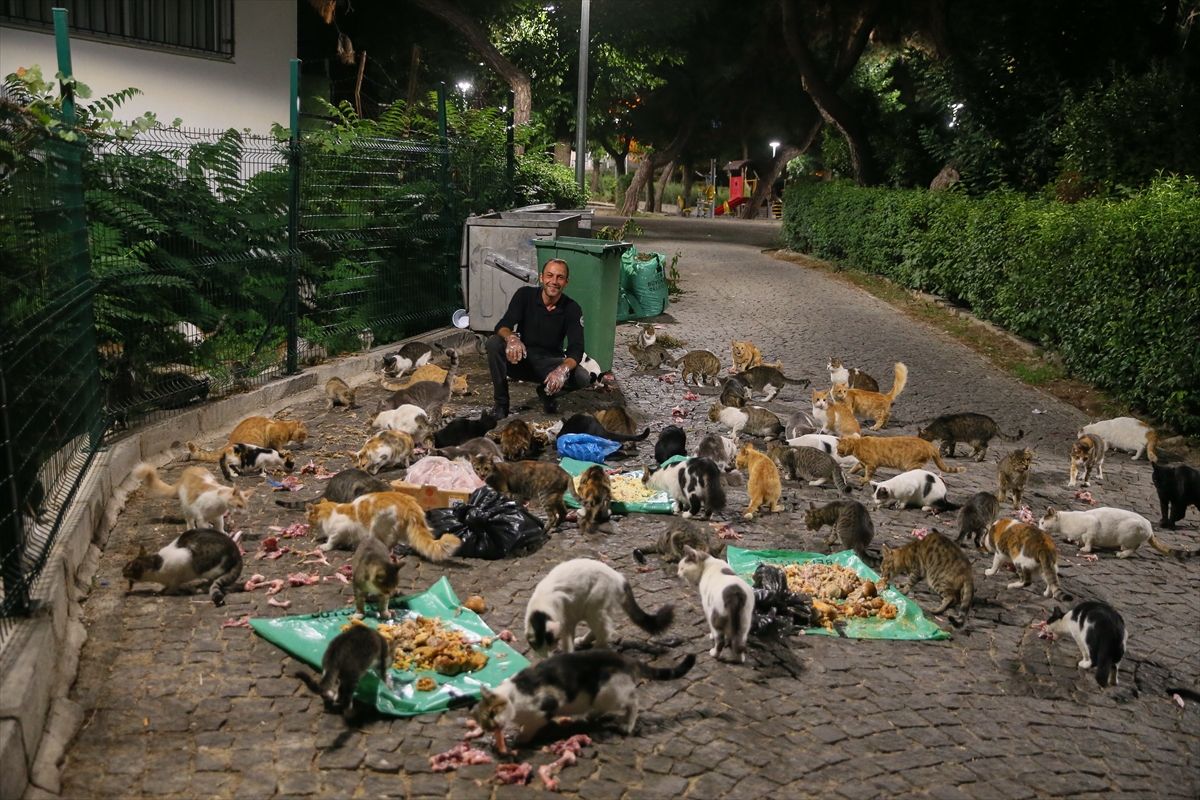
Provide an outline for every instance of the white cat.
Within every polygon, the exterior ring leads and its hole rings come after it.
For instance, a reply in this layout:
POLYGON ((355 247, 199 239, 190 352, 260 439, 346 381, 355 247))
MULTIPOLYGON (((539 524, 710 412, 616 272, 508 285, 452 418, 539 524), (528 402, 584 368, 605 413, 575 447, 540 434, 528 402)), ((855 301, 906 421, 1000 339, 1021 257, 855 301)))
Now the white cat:
POLYGON ((1107 549, 1118 549, 1118 558, 1126 558, 1133 554, 1142 544, 1153 538, 1152 524, 1142 516, 1131 511, 1107 507, 1102 507, 1083 511, 1059 511, 1050 507, 1037 526, 1047 533, 1061 533, 1067 538, 1081 544, 1080 552, 1089 553, 1096 547, 1107 549))
POLYGON ((813 433, 787 439, 788 445, 798 447, 802 446, 814 448, 826 453, 835 459, 843 469, 851 469, 858 464, 858 459, 853 456, 839 456, 837 448, 839 438, 833 435, 813 433))
POLYGON ((599 561, 581 558, 568 561, 555 567, 538 583, 528 603, 525 618, 525 635, 530 646, 543 657, 557 646, 569 654, 577 646, 593 645, 603 647, 607 644, 610 633, 616 626, 616 611, 621 608, 636 625, 651 634, 659 634, 673 622, 673 608, 669 603, 651 615, 638 606, 629 583, 623 575, 599 561), (580 622, 587 622, 589 632, 578 640, 574 639, 575 629, 580 622))
POLYGON ((750 631, 755 600, 752 587, 735 573, 727 563, 708 554, 686 546, 678 568, 678 575, 698 587, 703 610, 710 627, 710 637, 715 643, 709 654, 718 659, 725 646, 730 646, 737 660, 744 663, 747 638, 750 631))
POLYGON ((875 490, 873 496, 877 507, 887 506, 896 508, 918 507, 926 511, 952 510, 959 507, 945 501, 947 491, 946 484, 940 476, 926 470, 914 469, 903 473, 886 481, 880 482, 870 481, 875 490))
POLYGON ((404 432, 413 437, 415 441, 423 440, 429 431, 429 421, 425 410, 418 406, 410 404, 404 404, 397 408, 380 412, 372 421, 372 427, 384 430, 392 430, 404 432))
POLYGON ((1090 433, 1097 434, 1103 438, 1109 449, 1115 449, 1134 453, 1133 460, 1137 460, 1145 454, 1149 461, 1157 462, 1155 449, 1157 441, 1154 429, 1145 423, 1132 417, 1121 417, 1089 424, 1080 429, 1078 436, 1090 433))
POLYGON ((184 470, 178 483, 173 486, 162 481, 154 467, 150 464, 140 463, 134 469, 132 474, 144 483, 153 494, 161 497, 178 496, 188 529, 212 528, 224 534, 224 515, 232 509, 243 509, 247 507, 247 499, 254 491, 244 491, 234 488, 221 486, 204 467, 190 467, 184 470))

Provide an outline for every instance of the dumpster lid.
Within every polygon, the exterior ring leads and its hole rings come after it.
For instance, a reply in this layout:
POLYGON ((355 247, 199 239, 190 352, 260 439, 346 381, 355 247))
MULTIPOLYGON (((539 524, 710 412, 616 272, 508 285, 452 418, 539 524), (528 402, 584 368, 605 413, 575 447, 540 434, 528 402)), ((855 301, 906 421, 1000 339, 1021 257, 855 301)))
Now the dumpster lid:
POLYGON ((532 244, 537 248, 552 248, 560 250, 570 250, 597 255, 609 252, 622 252, 632 247, 632 243, 573 237, 559 237, 555 239, 533 239, 532 244))

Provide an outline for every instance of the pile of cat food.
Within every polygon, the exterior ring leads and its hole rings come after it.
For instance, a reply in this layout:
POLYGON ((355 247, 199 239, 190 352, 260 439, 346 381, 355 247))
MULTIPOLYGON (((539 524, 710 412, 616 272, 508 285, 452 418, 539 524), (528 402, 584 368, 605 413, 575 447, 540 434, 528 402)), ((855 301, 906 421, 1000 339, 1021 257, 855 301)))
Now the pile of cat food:
MULTIPOLYGON (((488 663, 488 656, 473 647, 471 637, 466 633, 448 626, 438 618, 418 617, 405 619, 397 624, 379 626, 377 631, 387 639, 396 643, 396 652, 393 666, 400 670, 430 670, 449 676, 481 670, 488 663)), ((485 637, 480 644, 486 648, 491 643, 485 637)), ((355 619, 352 623, 363 624, 355 619)))
POLYGON ((862 578, 850 568, 835 564, 814 563, 788 564, 783 567, 789 590, 796 593, 809 594, 813 599, 813 609, 820 617, 820 624, 828 628, 839 618, 863 618, 894 619, 898 614, 897 607, 878 596, 879 587, 873 582, 862 578))
MULTIPOLYGON (((639 503, 652 502, 661 492, 647 488, 640 477, 636 477, 630 474, 612 474, 608 476, 612 494, 612 501, 624 503, 639 503)), ((578 490, 580 484, 581 476, 575 476, 574 480, 575 486, 578 490)))

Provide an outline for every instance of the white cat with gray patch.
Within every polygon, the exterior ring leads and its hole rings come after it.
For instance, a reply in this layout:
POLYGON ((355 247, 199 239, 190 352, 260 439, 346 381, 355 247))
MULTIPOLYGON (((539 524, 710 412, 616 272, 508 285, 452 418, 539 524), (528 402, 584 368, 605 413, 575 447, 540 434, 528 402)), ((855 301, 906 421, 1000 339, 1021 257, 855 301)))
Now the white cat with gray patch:
POLYGON ((940 476, 926 470, 916 469, 907 471, 886 481, 869 483, 874 489, 873 496, 877 507, 889 507, 900 508, 917 507, 927 511, 955 510, 961 507, 946 500, 947 488, 945 482, 940 476))
POLYGON ((709 625, 713 647, 709 654, 717 659, 727 646, 732 648, 735 660, 744 664, 747 639, 751 628, 755 599, 752 587, 735 573, 727 563, 708 554, 686 546, 678 567, 678 575, 698 588, 705 617, 709 625))

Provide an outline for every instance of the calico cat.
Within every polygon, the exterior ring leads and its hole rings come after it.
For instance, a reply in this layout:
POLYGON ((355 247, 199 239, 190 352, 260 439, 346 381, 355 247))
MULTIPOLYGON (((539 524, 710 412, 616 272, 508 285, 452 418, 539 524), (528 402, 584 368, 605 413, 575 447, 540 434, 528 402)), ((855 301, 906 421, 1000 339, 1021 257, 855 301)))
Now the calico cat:
POLYGON ((1085 487, 1089 486, 1090 478, 1093 469, 1097 470, 1097 479, 1103 479, 1103 463, 1107 446, 1102 437, 1095 433, 1082 435, 1072 446, 1070 457, 1069 479, 1068 486, 1075 486, 1078 472, 1083 470, 1083 478, 1081 485, 1085 487))
POLYGON ((716 659, 727 646, 732 648, 734 657, 740 663, 744 663, 747 641, 751 628, 755 599, 752 586, 735 573, 727 563, 709 554, 684 546, 684 555, 678 565, 678 575, 698 588, 705 617, 709 625, 713 647, 709 653, 716 659))
POLYGON ((674 617, 673 605, 666 604, 653 614, 649 614, 637 604, 631 585, 621 573, 597 560, 578 558, 558 564, 537 584, 527 605, 525 616, 525 637, 531 648, 543 658, 556 648, 568 653, 579 647, 605 647, 616 624, 617 609, 622 609, 634 624, 652 635, 662 633, 672 624, 674 617), (575 630, 580 622, 587 622, 588 632, 581 639, 575 640, 575 630))
POLYGON ((994 493, 986 491, 981 491, 972 496, 967 504, 963 505, 958 517, 959 533, 955 541, 961 543, 966 536, 972 536, 974 545, 978 547, 982 538, 999 516, 1000 510, 1000 502, 994 493))
POLYGON ((504 460, 504 455, 499 445, 487 437, 470 439, 456 447, 441 448, 431 452, 432 455, 444 457, 450 460, 462 459, 474 456, 496 460, 504 460))
POLYGON ((627 735, 633 735, 638 715, 636 688, 639 679, 674 680, 683 676, 695 665, 695 656, 689 654, 674 668, 655 668, 609 650, 591 650, 558 654, 530 666, 501 682, 494 691, 481 686, 481 700, 472 711, 472 717, 481 729, 495 738, 498 752, 505 752, 504 727, 516 727, 515 745, 527 743, 554 718, 584 714, 592 721, 615 714, 621 721, 621 730, 627 735))
POLYGON ((195 581, 209 581, 209 595, 215 606, 223 605, 226 591, 238 581, 243 567, 243 559, 237 543, 223 533, 210 529, 197 529, 187 531, 153 555, 148 554, 144 546, 140 547, 138 555, 123 567, 122 574, 129 583, 130 592, 136 582, 155 582, 163 584, 165 594, 176 594, 182 585, 195 581))
POLYGON ((1070 541, 1080 543, 1080 553, 1091 553, 1094 547, 1119 550, 1117 558, 1126 558, 1133 554, 1141 544, 1148 542, 1156 551, 1179 558, 1195 556, 1196 552, 1167 547, 1155 537, 1150 521, 1135 512, 1115 508, 1101 507, 1082 511, 1058 511, 1051 507, 1037 525, 1047 533, 1061 533, 1070 541))
POLYGON ((424 441, 430 434, 432 426, 427 412, 421 407, 411 404, 405 404, 396 408, 383 411, 372 417, 371 427, 386 430, 400 431, 408 434, 413 437, 415 441, 424 441))
POLYGON ((657 335, 655 327, 651 324, 644 324, 639 327, 637 343, 639 346, 646 347, 657 343, 657 335))
POLYGON ((773 364, 765 364, 761 352, 754 344, 748 341, 742 342, 733 339, 731 347, 735 370, 739 373, 760 366, 766 366, 778 369, 782 367, 782 361, 777 361, 773 364))
POLYGON ((421 381, 394 393, 380 402, 376 410, 376 414, 408 404, 418 406, 426 412, 430 425, 435 427, 440 424, 443 408, 451 396, 451 389, 459 361, 458 353, 452 349, 446 351, 449 358, 449 367, 443 382, 421 381))
POLYGON ((487 412, 483 412, 476 421, 465 417, 453 419, 433 434, 434 446, 438 448, 457 446, 470 439, 481 437, 495 428, 498 421, 487 412))
POLYGON ((655 344, 644 346, 631 344, 627 347, 637 363, 636 371, 640 372, 660 368, 665 364, 670 364, 672 359, 670 351, 661 345, 655 344))
POLYGON ((260 475, 265 476, 268 469, 282 469, 290 474, 294 469, 295 465, 292 453, 286 450, 282 451, 243 443, 234 443, 221 454, 220 465, 222 473, 226 479, 232 481, 234 475, 243 475, 257 471, 260 475))
MULTIPOLYGON (((380 379, 380 384, 386 389, 393 392, 406 389, 417 383, 428 381, 440 384, 444 382, 448 371, 433 364, 427 364, 416 369, 402 382, 389 380, 385 377, 380 379)), ((468 393, 468 383, 466 375, 456 375, 453 379, 451 385, 451 391, 453 395, 463 395, 468 393)))
POLYGON ((211 527, 224 534, 224 515, 232 509, 245 509, 253 490, 247 491, 221 486, 206 469, 199 467, 190 467, 184 470, 178 483, 173 486, 162 481, 154 467, 146 463, 139 463, 131 473, 144 484, 154 495, 162 497, 178 496, 187 527, 191 529, 211 527))
POLYGON ((308 433, 305 424, 298 420, 273 420, 260 416, 252 416, 239 423, 230 434, 229 445, 216 453, 201 451, 195 442, 188 441, 187 446, 193 459, 205 462, 217 462, 236 443, 243 443, 282 451, 292 440, 301 445, 306 440, 308 433))
POLYGON ((711 381, 714 386, 718 384, 718 376, 721 372, 721 363, 719 358, 708 350, 693 350, 676 360, 669 362, 672 367, 683 366, 680 370, 684 385, 688 384, 690 377, 697 386, 706 385, 711 381))
POLYGON ((322 697, 327 711, 342 710, 343 716, 348 720, 354 716, 354 694, 361 679, 371 668, 375 668, 386 685, 391 689, 392 681, 389 669, 394 660, 396 640, 390 640, 366 625, 354 624, 347 630, 341 633, 330 642, 322 658, 322 674, 318 682, 307 670, 298 670, 293 674, 307 685, 310 690, 322 697), (336 683, 337 690, 335 695, 333 688, 336 683))
POLYGON ((1032 581, 1033 570, 1037 568, 1046 584, 1044 596, 1066 601, 1073 599, 1064 593, 1058 582, 1057 551, 1049 535, 1034 525, 1020 522, 1014 519, 999 519, 984 536, 980 549, 984 552, 994 554, 993 566, 985 571, 985 576, 993 576, 1004 563, 1012 563, 1021 579, 1007 584, 1010 589, 1028 587, 1032 581))
POLYGON ((928 471, 919 469, 907 471, 886 481, 878 482, 870 481, 874 489, 873 497, 878 507, 885 506, 899 508, 917 507, 927 511, 935 511, 958 510, 959 506, 946 500, 946 484, 940 477, 928 471))
POLYGON ((822 391, 812 390, 812 414, 814 421, 821 425, 817 433, 833 434, 839 437, 856 436, 861 435, 861 427, 850 408, 845 405, 832 401, 830 397, 831 390, 822 391))
POLYGON ((689 518, 703 512, 702 518, 708 520, 714 511, 722 511, 726 505, 726 495, 720 479, 721 475, 720 469, 710 460, 703 458, 694 458, 659 468, 647 466, 643 470, 643 484, 651 488, 666 492, 674 502, 674 512, 685 518, 689 518))
POLYGON ((1149 461, 1157 462, 1156 452, 1157 436, 1153 428, 1145 423, 1132 417, 1121 417, 1114 419, 1102 421, 1083 426, 1078 433, 1079 438, 1085 434, 1094 433, 1103 437, 1109 449, 1121 450, 1134 453, 1132 460, 1138 460, 1144 454, 1149 461))
POLYGON ((742 517, 747 520, 753 519, 754 515, 763 505, 767 505, 769 512, 774 513, 785 509, 780 502, 782 489, 779 471, 772 459, 764 453, 756 451, 753 445, 748 443, 739 450, 735 463, 738 469, 746 470, 748 475, 747 489, 749 497, 749 504, 742 517))
POLYGON ((325 392, 327 399, 327 411, 332 409, 336 406, 343 406, 349 409, 357 407, 356 400, 356 391, 349 386, 345 381, 337 377, 333 377, 325 384, 325 392))
POLYGON ((1011 493, 1013 500, 1013 508, 1021 508, 1021 497, 1029 478, 1033 455, 1031 448, 1026 447, 1020 450, 1015 450, 1006 455, 998 464, 999 492, 997 496, 1000 502, 1004 502, 1007 495, 1011 493))
POLYGON ((802 480, 808 481, 810 486, 820 486, 831 480, 840 492, 850 493, 851 489, 846 483, 838 462, 826 452, 812 447, 802 446, 798 447, 777 445, 768 450, 768 455, 781 469, 786 470, 789 480, 796 481, 802 480))
POLYGON ((718 401, 721 405, 729 407, 740 408, 746 404, 748 398, 746 386, 736 380, 729 378, 721 382, 721 391, 718 401))
POLYGON ((805 435, 817 433, 820 429, 821 425, 815 421, 809 413, 802 411, 796 411, 788 419, 785 425, 785 438, 790 439, 805 435))
POLYGON ((711 460, 723 471, 733 470, 733 465, 738 453, 738 444, 732 439, 714 434, 707 434, 701 440, 694 455, 699 458, 707 458, 711 460))
POLYGON ((860 560, 869 565, 878 564, 878 560, 869 554, 867 549, 873 539, 875 531, 872 519, 866 506, 855 500, 846 499, 832 502, 819 508, 811 502, 805 514, 805 524, 808 531, 818 531, 826 525, 831 526, 831 531, 825 542, 826 546, 832 549, 835 543, 840 541, 842 548, 853 550, 860 560))
POLYGON ((844 384, 835 384, 830 391, 832 399, 837 403, 845 405, 857 416, 870 417, 875 421, 872 430, 880 430, 890 418, 890 409, 895 400, 905 388, 907 379, 907 366, 900 362, 895 362, 895 375, 892 389, 886 394, 850 388, 844 384))
POLYGON ((364 495, 349 503, 341 504, 325 501, 315 505, 306 503, 306 519, 313 529, 322 531, 327 538, 319 547, 326 552, 336 548, 353 549, 367 536, 375 536, 390 550, 402 540, 428 561, 437 562, 448 560, 462 543, 458 538, 447 533, 435 540, 426 524, 424 512, 417 500, 406 494, 390 491, 364 495))
POLYGON ((958 604, 959 615, 946 614, 953 627, 962 629, 971 610, 974 592, 974 584, 972 566, 960 547, 935 530, 921 539, 917 539, 897 549, 882 545, 882 559, 879 572, 883 579, 891 582, 895 575, 907 573, 909 579, 903 588, 893 583, 894 588, 907 595, 915 583, 923 578, 931 590, 941 595, 944 602, 930 613, 937 615, 946 612, 951 605, 958 604))
POLYGON ((736 374, 732 379, 745 387, 747 398, 752 399, 755 392, 759 392, 764 394, 763 402, 770 402, 785 385, 793 385, 807 387, 811 385, 811 381, 807 379, 792 379, 785 376, 778 368, 771 366, 756 366, 736 374))
POLYGON ((391 596, 396 592, 399 582, 399 574, 403 561, 397 562, 392 561, 390 549, 379 540, 372 536, 368 536, 359 543, 352 560, 352 582, 356 611, 352 618, 362 620, 365 616, 365 606, 369 597, 374 596, 378 598, 378 618, 382 620, 392 619, 393 613, 388 608, 391 596))
POLYGON ((333 503, 349 503, 367 493, 392 491, 391 485, 358 468, 351 468, 340 471, 326 483, 322 495, 312 500, 275 500, 276 504, 285 508, 302 509, 308 504, 325 501, 333 503))
POLYGON ((557 464, 525 460, 511 463, 499 462, 484 458, 473 457, 470 462, 478 477, 494 489, 511 497, 536 500, 548 514, 544 530, 548 532, 562 523, 568 513, 563 499, 568 491, 579 505, 584 505, 575 488, 572 476, 557 464))
POLYGON ((617 433, 609 430, 592 415, 584 413, 578 413, 565 420, 557 436, 572 434, 585 434, 621 443, 642 441, 649 437, 650 428, 646 427, 641 434, 631 435, 617 433))
POLYGON ((582 510, 578 520, 579 529, 587 534, 596 530, 599 524, 608 521, 611 517, 610 507, 612 492, 609 479, 603 467, 599 465, 594 465, 586 470, 581 476, 576 491, 581 500, 582 510))
POLYGON ((383 356, 383 365, 382 370, 388 377, 395 378, 402 377, 404 373, 410 369, 422 367, 430 363, 433 355, 432 347, 425 342, 407 342, 399 351, 383 356))
POLYGON ((654 454, 656 463, 662 464, 672 457, 686 455, 686 433, 681 427, 674 425, 666 425, 660 433, 655 445, 654 454))
POLYGON ((828 369, 831 374, 831 384, 845 384, 854 389, 859 389, 872 392, 879 392, 879 387, 877 381, 862 370, 846 368, 840 358, 830 357, 828 364, 828 369))
POLYGON ((1152 463, 1152 481, 1159 497, 1161 509, 1161 527, 1170 529, 1175 527, 1176 523, 1185 517, 1188 505, 1200 510, 1200 470, 1186 465, 1177 465, 1173 467, 1161 466, 1156 461, 1152 463))
POLYGON ((929 442, 913 437, 898 436, 894 437, 840 437, 838 444, 838 454, 843 457, 854 456, 861 462, 850 471, 857 472, 860 468, 865 471, 861 483, 867 483, 878 468, 892 468, 903 472, 921 468, 931 459, 943 473, 957 473, 966 471, 965 467, 949 467, 943 461, 936 447, 929 442))
POLYGON ((645 564, 645 554, 656 553, 665 561, 676 564, 683 556, 685 546, 721 558, 725 550, 725 544, 719 540, 715 540, 711 537, 709 528, 691 520, 679 518, 674 520, 663 532, 653 546, 635 549, 632 556, 640 563, 645 564))
POLYGON ((1096 668, 1096 679, 1101 689, 1117 685, 1119 664, 1125 655, 1127 643, 1127 633, 1123 619, 1113 607, 1100 601, 1091 600, 1082 602, 1066 613, 1057 605, 1047 621, 1047 629, 1058 635, 1070 635, 1078 646, 1083 657, 1077 666, 1082 669, 1096 668))
POLYGON ((519 461, 536 458, 540 452, 541 448, 535 437, 533 428, 525 421, 518 419, 511 419, 499 433, 499 442, 504 458, 509 461, 519 461))
POLYGON ((769 440, 781 437, 784 432, 784 427, 776 415, 764 407, 748 405, 738 408, 726 407, 717 402, 710 407, 708 417, 710 421, 720 422, 730 428, 732 436, 736 441, 742 431, 751 436, 761 437, 769 440))
MULTIPOLYGON (((395 467, 407 468, 411 462, 414 448, 414 440, 409 434, 402 431, 385 430, 371 437, 359 452, 347 451, 356 467, 375 476, 380 470, 395 467)), ((377 491, 390 491, 390 486, 386 488, 377 491)))
POLYGON ((987 415, 975 413, 962 413, 941 416, 933 420, 926 428, 918 428, 917 436, 927 441, 941 441, 940 450, 943 457, 954 458, 958 441, 968 443, 972 446, 971 457, 978 462, 983 461, 987 452, 989 441, 996 436, 1006 441, 1016 441, 1024 437, 1024 429, 1019 429, 1015 437, 1001 431, 997 423, 987 415))

